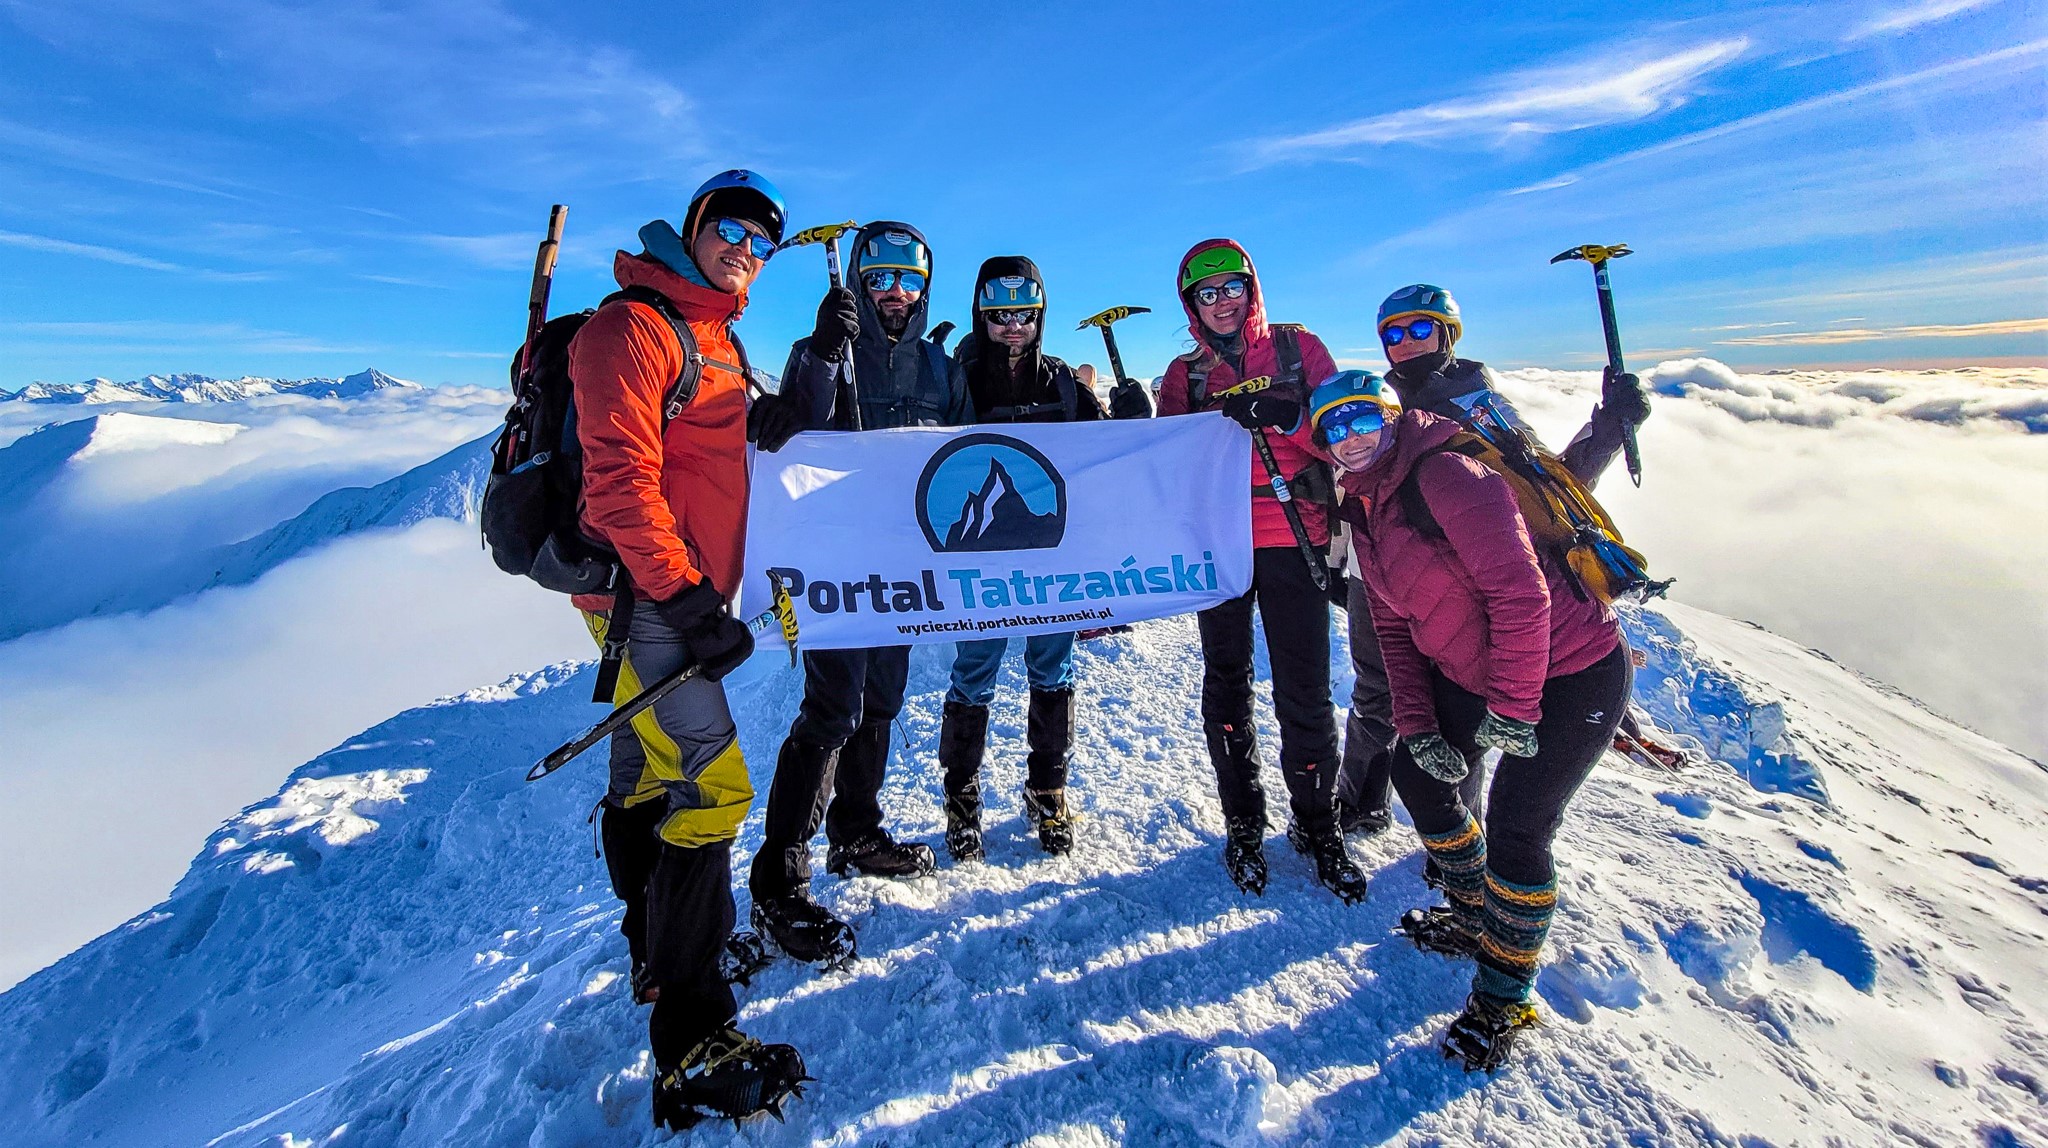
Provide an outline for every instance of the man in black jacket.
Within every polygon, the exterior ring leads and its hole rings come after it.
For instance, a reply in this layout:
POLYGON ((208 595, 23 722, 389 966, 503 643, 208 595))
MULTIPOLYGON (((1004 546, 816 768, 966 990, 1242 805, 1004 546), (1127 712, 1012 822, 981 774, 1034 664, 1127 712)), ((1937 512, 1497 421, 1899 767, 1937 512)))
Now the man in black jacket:
MULTIPOLYGON (((959 344, 952 364, 953 383, 971 397, 977 424, 1090 421, 1109 417, 1142 418, 1151 415, 1150 402, 1136 382, 1120 383, 1113 392, 1109 411, 1065 362, 1042 351, 1046 295, 1038 268, 1027 257, 1009 256, 985 260, 976 281, 975 327, 959 344)), ((1045 851, 1058 856, 1071 850, 1073 821, 1065 797, 1075 711, 1073 672, 1074 633, 1029 635, 1023 643, 1029 690, 1024 808, 1045 851)), ((984 755, 989 707, 1008 638, 958 642, 950 687, 944 706, 939 751, 944 777, 948 852, 957 862, 982 859, 980 771, 984 755)))
MULTIPOLYGON (((780 752, 766 807, 764 839, 749 873, 756 927, 796 959, 834 964, 853 955, 852 930, 809 897, 810 843, 822 821, 830 844, 826 864, 833 873, 915 878, 932 870, 932 850, 926 845, 898 843, 883 827, 878 797, 888 756, 891 724, 902 707, 908 668, 908 646, 805 652, 805 696, 780 752)), ((932 259, 921 232, 905 223, 881 220, 859 230, 848 266, 853 286, 829 290, 819 306, 815 332, 792 345, 782 387, 807 429, 852 429, 857 408, 860 429, 958 425, 972 420, 965 389, 953 376, 943 347, 925 336, 932 259)))

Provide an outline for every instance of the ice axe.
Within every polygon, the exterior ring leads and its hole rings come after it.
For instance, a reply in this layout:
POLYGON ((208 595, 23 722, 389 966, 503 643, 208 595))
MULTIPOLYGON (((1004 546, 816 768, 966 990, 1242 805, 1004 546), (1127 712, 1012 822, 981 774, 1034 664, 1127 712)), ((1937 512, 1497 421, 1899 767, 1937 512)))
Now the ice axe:
POLYGON ((1119 306, 1107 309, 1080 321, 1077 330, 1092 326, 1098 327, 1101 331, 1112 368, 1114 383, 1121 384, 1130 381, 1124 369, 1112 329, 1113 324, 1135 314, 1149 313, 1149 307, 1119 306))
MULTIPOLYGON (((835 291, 843 286, 839 248, 840 237, 848 231, 857 231, 860 225, 849 219, 842 223, 821 225, 800 231, 783 241, 776 250, 781 251, 812 244, 823 244, 825 251, 830 285, 835 291)), ((851 339, 842 350, 841 361, 847 371, 847 385, 850 396, 850 421, 852 430, 861 430, 861 416, 853 363, 851 339)))
MULTIPOLYGON (((636 716, 702 672, 701 664, 692 662, 648 686, 632 698, 616 707, 608 716, 575 738, 552 751, 531 767, 526 776, 529 783, 545 778, 607 736, 626 726, 636 716)), ((794 607, 786 585, 781 578, 771 573, 769 577, 773 587, 770 608, 745 621, 751 633, 760 634, 777 625, 789 647, 791 662, 795 665, 798 636, 794 607)))
MULTIPOLYGON (((1626 244, 1599 245, 1587 244, 1566 250, 1549 260, 1553 264, 1576 259, 1589 262, 1593 269, 1610 372, 1618 376, 1625 371, 1608 270, 1609 260, 1633 254, 1626 244)), ((1642 468, 1635 428, 1630 425, 1623 430, 1624 457, 1631 480, 1639 488, 1642 483, 1642 468)))

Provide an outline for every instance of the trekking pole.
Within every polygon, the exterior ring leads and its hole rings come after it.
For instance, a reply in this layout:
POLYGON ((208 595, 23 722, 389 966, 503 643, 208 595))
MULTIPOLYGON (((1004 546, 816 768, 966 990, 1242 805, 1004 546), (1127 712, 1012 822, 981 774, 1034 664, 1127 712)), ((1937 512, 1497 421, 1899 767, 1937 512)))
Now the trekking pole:
MULTIPOLYGON (((701 663, 691 663, 648 686, 631 699, 615 708, 612 713, 577 737, 553 750, 533 766, 526 775, 527 782, 540 780, 565 765, 601 740, 627 725, 636 716, 702 672, 701 663)), ((788 645, 793 666, 796 658, 797 629, 793 606, 786 586, 779 577, 769 574, 773 588, 771 606, 745 623, 751 633, 759 635, 777 624, 788 645)))
MULTIPOLYGON (((1592 264, 1610 371, 1617 376, 1625 371, 1607 264, 1611 259, 1630 255, 1633 251, 1625 244, 1601 245, 1587 244, 1565 251, 1549 260, 1553 264, 1574 259, 1583 259, 1592 264)), ((1635 427, 1628 426, 1623 429, 1623 449, 1628 472, 1635 486, 1642 486, 1642 468, 1635 427)))
MULTIPOLYGON (((830 285, 835 291, 843 285, 838 241, 845 232, 857 230, 859 225, 850 220, 843 223, 823 225, 803 230, 785 240, 777 251, 817 243, 824 244, 830 285)), ((860 408, 854 366, 852 340, 848 339, 843 347, 841 361, 845 368, 850 399, 850 430, 862 430, 860 408)))
MULTIPOLYGON (((1267 435, 1267 428, 1261 427, 1251 433, 1275 496, 1291 529, 1298 547, 1308 564, 1311 576, 1319 591, 1327 592, 1329 587, 1329 572, 1322 555, 1312 542, 1287 484, 1281 473, 1267 435)), ((1223 398, 1265 390, 1272 386, 1272 378, 1260 376, 1217 393, 1213 398, 1223 398)))

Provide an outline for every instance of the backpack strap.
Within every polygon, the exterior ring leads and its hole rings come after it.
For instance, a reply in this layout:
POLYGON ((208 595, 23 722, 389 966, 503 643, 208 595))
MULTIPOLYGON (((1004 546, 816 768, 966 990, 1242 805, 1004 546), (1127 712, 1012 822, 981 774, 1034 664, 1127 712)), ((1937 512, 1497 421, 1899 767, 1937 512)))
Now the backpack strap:
POLYGON ((741 364, 732 364, 706 358, 701 352, 687 321, 668 298, 657 290, 641 285, 633 285, 608 295, 600 303, 600 307, 615 301, 637 302, 654 310, 666 320, 677 338, 681 364, 677 376, 664 395, 663 406, 664 423, 678 417, 695 398, 706 366, 716 366, 740 375, 744 387, 753 380, 744 351, 736 334, 728 330, 741 364))
POLYGON ((1187 391, 1188 407, 1190 411, 1199 411, 1208 399, 1209 356, 1199 349, 1181 357, 1188 364, 1187 379, 1187 391))
POLYGON ((1269 331, 1274 339, 1279 365, 1279 374, 1276 380, 1277 385, 1298 390, 1305 388, 1305 369, 1298 336, 1306 329, 1298 324, 1269 324, 1269 331))
POLYGON ((1470 453, 1459 449, 1455 442, 1426 451, 1418 457, 1409 472, 1398 486, 1396 493, 1404 519, 1412 529, 1431 541, 1444 541, 1447 537, 1419 486, 1419 469, 1422 463, 1434 455, 1445 453, 1470 453))

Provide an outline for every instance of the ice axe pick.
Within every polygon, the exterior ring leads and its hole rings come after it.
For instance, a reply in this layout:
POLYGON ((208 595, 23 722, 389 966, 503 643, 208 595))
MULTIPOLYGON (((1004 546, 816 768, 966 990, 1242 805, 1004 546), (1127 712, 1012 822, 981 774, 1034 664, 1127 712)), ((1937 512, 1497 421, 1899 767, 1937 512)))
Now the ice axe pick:
MULTIPOLYGON (((1608 269, 1610 260, 1630 255, 1633 251, 1625 244, 1599 245, 1587 244, 1565 250, 1549 261, 1554 264, 1570 260, 1585 260, 1592 266, 1603 327, 1609 369, 1616 376, 1625 371, 1608 269)), ((1640 488, 1642 481, 1641 458, 1635 430, 1632 426, 1623 431, 1623 446, 1626 465, 1632 482, 1640 488)))
POLYGON ((1103 336, 1113 372, 1114 382, 1119 384, 1130 381, 1123 366, 1112 328, 1113 324, 1135 314, 1149 313, 1149 307, 1118 306, 1107 309, 1080 321, 1077 330, 1092 326, 1099 327, 1103 336))

